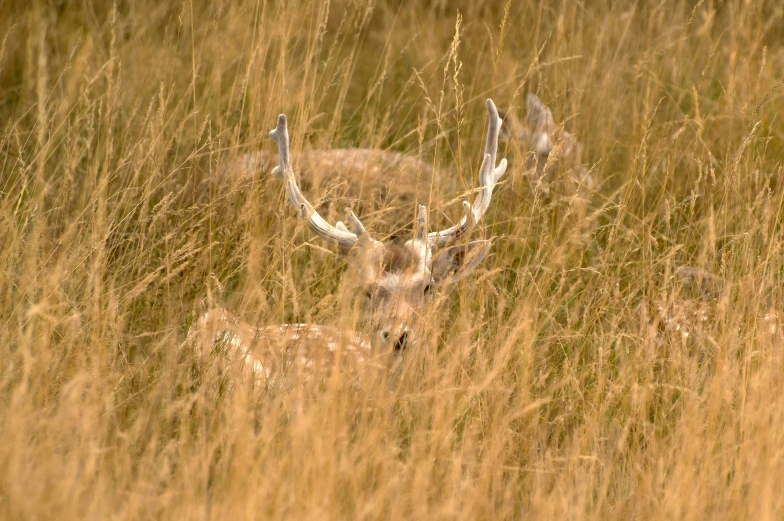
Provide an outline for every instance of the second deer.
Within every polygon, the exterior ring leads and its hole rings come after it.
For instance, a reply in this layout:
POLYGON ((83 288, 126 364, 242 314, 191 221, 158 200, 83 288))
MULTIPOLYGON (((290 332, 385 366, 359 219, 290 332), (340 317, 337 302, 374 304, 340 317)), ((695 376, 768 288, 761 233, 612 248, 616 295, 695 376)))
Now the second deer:
MULTIPOLYGON (((329 203, 359 204, 366 216, 372 213, 371 223, 376 231, 385 231, 394 239, 402 238, 404 228, 410 223, 410 206, 417 202, 429 201, 439 204, 458 176, 454 173, 440 172, 421 159, 395 151, 365 148, 337 148, 333 149, 303 149, 291 166, 303 177, 303 188, 318 190, 330 187, 329 203)), ((551 109, 537 95, 529 94, 526 100, 526 116, 521 121, 510 112, 499 111, 502 122, 499 132, 499 140, 508 142, 517 155, 525 159, 519 169, 540 193, 549 194, 551 186, 556 185, 559 177, 565 177, 560 184, 573 186, 567 192, 584 192, 594 187, 593 178, 581 162, 582 146, 575 136, 556 123, 551 109)), ((261 172, 269 172, 278 157, 270 151, 260 150, 247 153, 223 165, 221 171, 224 179, 249 180, 261 172)), ((328 206, 312 200, 314 207, 323 211, 328 206)))

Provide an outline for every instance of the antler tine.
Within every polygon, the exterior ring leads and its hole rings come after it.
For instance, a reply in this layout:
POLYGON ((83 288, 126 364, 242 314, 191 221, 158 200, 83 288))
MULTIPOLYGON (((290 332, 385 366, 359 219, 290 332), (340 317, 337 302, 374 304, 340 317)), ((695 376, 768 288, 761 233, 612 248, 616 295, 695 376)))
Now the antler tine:
POLYGON ((430 248, 436 248, 456 239, 464 234, 468 228, 479 222, 487 210, 491 201, 493 190, 497 182, 505 172, 507 167, 507 162, 505 158, 496 166, 499 133, 501 126, 501 119, 492 100, 488 98, 487 102, 488 116, 488 128, 483 159, 479 172, 479 191, 472 206, 467 201, 463 201, 464 215, 458 224, 445 230, 430 233, 427 238, 430 248))
MULTIPOLYGON (((305 218, 310 229, 317 235, 326 240, 336 242, 339 246, 341 253, 345 254, 352 248, 359 238, 357 233, 349 232, 341 222, 334 227, 321 217, 310 202, 304 197, 299 188, 290 165, 290 155, 289 138, 287 130, 287 117, 283 114, 278 116, 277 127, 268 134, 277 142, 280 164, 272 170, 271 175, 277 178, 283 178, 285 183, 289 202, 296 208, 301 218, 305 218)), ((356 223, 349 219, 349 223, 355 231, 360 229, 364 232, 360 222, 358 229, 355 224, 360 221, 351 213, 356 223)))
POLYGON ((289 171, 290 155, 289 137, 287 130, 287 118, 285 114, 280 114, 278 117, 276 128, 269 132, 270 137, 275 140, 278 146, 278 152, 280 164, 273 168, 271 175, 276 178, 283 178, 285 173, 289 171))
POLYGON ((349 229, 358 237, 361 237, 365 233, 365 229, 363 225, 359 219, 356 215, 350 208, 346 207, 345 209, 346 219, 347 220, 349 229))
POLYGON ((428 224, 427 207, 424 205, 418 205, 418 211, 416 216, 415 231, 414 240, 418 242, 424 242, 428 237, 428 224))

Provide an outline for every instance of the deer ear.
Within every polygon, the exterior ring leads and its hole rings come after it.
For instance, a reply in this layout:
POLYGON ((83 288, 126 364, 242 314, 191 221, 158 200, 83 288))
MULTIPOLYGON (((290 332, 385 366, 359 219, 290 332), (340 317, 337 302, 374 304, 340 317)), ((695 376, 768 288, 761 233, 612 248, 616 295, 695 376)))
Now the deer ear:
POLYGON ((506 111, 498 109, 498 114, 502 122, 501 127, 499 131, 499 140, 509 140, 512 135, 512 125, 510 119, 509 121, 510 115, 506 111))
POLYGON ((485 257, 490 249, 491 241, 487 240, 481 240, 459 245, 453 246, 446 249, 439 253, 433 262, 431 271, 434 282, 455 282, 463 278, 472 272, 485 257))
POLYGON ((498 110, 499 117, 501 118, 502 122, 499 132, 499 139, 504 141, 513 140, 527 140, 528 136, 528 131, 514 115, 504 110, 498 110))
POLYGON ((530 123, 534 125, 534 131, 546 132, 550 131, 551 127, 555 126, 553 115, 549 107, 538 97, 534 93, 529 93, 526 100, 526 108, 527 118, 530 123))

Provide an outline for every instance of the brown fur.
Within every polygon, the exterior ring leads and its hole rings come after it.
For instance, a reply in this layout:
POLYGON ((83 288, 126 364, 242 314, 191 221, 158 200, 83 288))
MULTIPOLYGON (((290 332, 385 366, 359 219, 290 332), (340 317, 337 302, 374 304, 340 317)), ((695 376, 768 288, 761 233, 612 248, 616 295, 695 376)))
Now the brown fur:
MULTIPOLYGON (((376 234, 401 238, 408 233, 416 202, 429 204, 438 203, 438 199, 431 200, 431 184, 440 185, 432 166, 421 160, 398 152, 373 149, 350 148, 352 149, 304 150, 292 157, 294 170, 299 178, 303 191, 309 195, 317 194, 323 198, 310 201, 322 214, 330 212, 330 207, 341 216, 344 207, 349 206, 357 213, 370 220, 366 222, 376 234)), ((230 182, 248 182, 255 177, 263 180, 276 164, 277 155, 272 150, 252 152, 225 163, 220 172, 220 178, 230 182)), ((438 193, 434 190, 433 197, 438 197, 438 193)))
POLYGON ((243 322, 236 316, 221 308, 216 308, 208 311, 198 319, 189 332, 188 339, 198 350, 198 358, 204 370, 217 354, 227 359, 217 365, 234 371, 239 376, 254 385, 267 386, 279 383, 287 374, 297 371, 303 374, 306 380, 314 376, 317 380, 329 375, 338 359, 344 364, 364 363, 371 358, 371 342, 368 336, 352 331, 343 331, 331 327, 312 324, 283 324, 257 327, 243 322), (215 352, 215 347, 221 347, 220 352, 215 352))
POLYGON ((416 260, 412 250, 392 245, 385 247, 381 263, 381 267, 382 273, 401 273, 415 266, 416 260))

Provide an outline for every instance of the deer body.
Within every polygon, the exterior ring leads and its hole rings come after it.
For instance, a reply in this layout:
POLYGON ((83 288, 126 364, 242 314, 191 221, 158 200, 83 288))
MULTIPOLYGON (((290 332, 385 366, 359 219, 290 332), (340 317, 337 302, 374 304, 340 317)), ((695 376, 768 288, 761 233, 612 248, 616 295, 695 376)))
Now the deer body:
MULTIPOLYGON (((321 325, 287 324, 257 328, 246 324, 222 309, 212 310, 199 319, 191 335, 203 347, 218 342, 226 345, 229 358, 249 369, 254 380, 275 378, 284 366, 282 359, 297 361, 298 366, 310 370, 319 365, 315 360, 329 360, 314 355, 325 352, 350 353, 363 365, 375 353, 399 356, 417 344, 425 329, 425 320, 434 290, 461 279, 473 271, 489 251, 491 244, 487 239, 447 246, 462 237, 480 221, 489 207, 495 185, 506 170, 506 159, 495 165, 501 120, 493 102, 487 99, 488 127, 476 196, 473 204, 463 201, 463 217, 457 224, 444 230, 429 232, 427 208, 423 204, 417 207, 413 237, 401 246, 374 239, 353 211, 346 207, 346 222, 328 223, 301 192, 292 168, 286 115, 280 115, 276 127, 269 135, 277 142, 279 163, 272 171, 272 176, 283 180, 288 200, 313 233, 325 240, 334 243, 349 262, 348 275, 358 297, 356 301, 363 320, 360 328, 368 334, 340 330, 321 325)), ((359 157, 355 153, 346 153, 342 157, 359 157)), ((337 152, 329 158, 341 157, 337 152)))
MULTIPOLYGON (((427 163, 399 152, 361 148, 347 148, 349 149, 313 150, 303 152, 295 163, 295 170, 306 173, 305 177, 311 180, 311 187, 317 190, 323 185, 340 177, 355 183, 364 184, 372 188, 388 188, 392 183, 396 190, 404 194, 415 193, 421 189, 419 185, 424 185, 429 189, 433 176, 433 168, 427 163)), ((251 177, 257 172, 269 172, 275 165, 277 156, 265 151, 257 151, 246 154, 228 165, 242 176, 251 177)))
MULTIPOLYGON (((323 187, 330 190, 327 200, 331 205, 354 206, 364 213, 373 215, 373 226, 395 236, 410 222, 410 208, 418 201, 427 201, 438 194, 431 189, 439 183, 435 170, 428 163, 399 152, 361 148, 323 150, 304 150, 293 162, 294 170, 299 173, 305 189, 320 192, 323 187)), ((239 158, 224 165, 221 177, 249 181, 260 172, 269 172, 276 164, 277 155, 263 150, 245 154, 239 158)), ((316 202, 314 206, 327 211, 327 205, 316 202)))
MULTIPOLYGON (((660 331, 665 334, 675 334, 685 341, 691 336, 701 336, 704 330, 717 316, 718 301, 732 286, 722 278, 703 269, 689 266, 682 266, 677 269, 677 276, 694 298, 682 298, 674 299, 657 307, 656 322, 660 331)), ((765 298, 759 310, 758 320, 760 333, 766 336, 775 343, 784 343, 779 316, 780 308, 772 296, 775 288, 771 285, 752 281, 746 281, 752 285, 744 288, 746 294, 756 294, 761 287, 765 298)))
MULTIPOLYGON (((401 152, 362 148, 341 149, 305 149, 292 159, 293 170, 299 173, 303 189, 319 192, 323 189, 329 189, 329 195, 323 203, 315 200, 314 207, 321 211, 329 211, 329 206, 353 206, 366 215, 371 214, 372 227, 396 240, 402 237, 402 231, 410 222, 410 208, 417 202, 439 204, 446 192, 454 188, 456 175, 438 171, 426 162, 401 152)), ((534 185, 546 194, 559 173, 566 173, 584 188, 593 188, 593 180, 581 161, 582 146, 576 138, 555 122, 551 109, 535 95, 529 93, 526 103, 526 117, 519 121, 512 113, 499 111, 502 120, 498 138, 506 141, 525 159, 524 167, 534 185)), ((277 163, 277 155, 260 149, 246 154, 222 166, 221 178, 250 181, 257 174, 269 172, 277 163)))
POLYGON ((212 347, 217 344, 226 360, 226 368, 262 387, 274 386, 281 378, 293 373, 300 373, 308 377, 314 373, 325 375, 333 368, 339 355, 346 364, 365 364, 372 356, 370 338, 360 333, 311 324, 282 324, 258 327, 247 324, 225 309, 217 308, 207 312, 199 318, 189 332, 189 339, 200 348, 199 356, 203 367, 213 355, 212 347))

